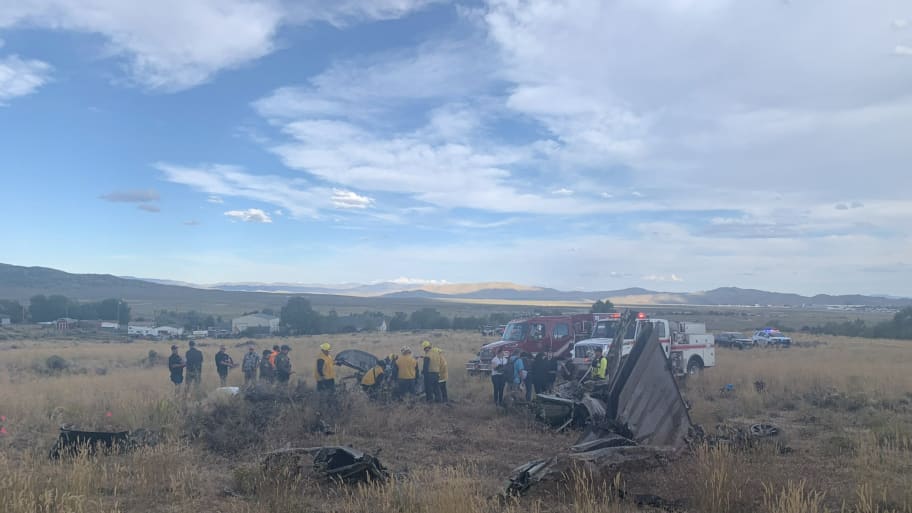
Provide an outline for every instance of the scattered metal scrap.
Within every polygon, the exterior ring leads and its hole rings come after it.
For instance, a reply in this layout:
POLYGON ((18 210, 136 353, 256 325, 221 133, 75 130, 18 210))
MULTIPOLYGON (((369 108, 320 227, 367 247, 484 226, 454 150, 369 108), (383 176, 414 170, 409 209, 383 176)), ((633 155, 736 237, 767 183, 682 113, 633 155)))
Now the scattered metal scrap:
POLYGON ((572 423, 586 428, 577 443, 566 452, 550 458, 532 461, 516 468, 510 476, 506 489, 508 496, 521 494, 540 481, 562 479, 573 467, 580 466, 589 471, 601 473, 633 466, 646 468, 664 464, 686 447, 693 426, 662 346, 650 328, 644 331, 627 357, 621 358, 622 335, 626 332, 625 323, 635 322, 635 317, 627 313, 622 318, 621 326, 608 354, 611 379, 609 384, 588 388, 577 382, 560 387, 557 394, 538 396, 546 417, 555 426, 563 419, 562 428, 572 423))
POLYGON ((306 454, 313 456, 312 471, 327 479, 340 481, 346 483, 371 482, 382 482, 389 479, 389 472, 376 457, 348 447, 338 446, 323 446, 321 447, 283 449, 267 453, 264 459, 264 466, 266 470, 291 467, 295 473, 303 472, 305 467, 301 457, 306 454))
POLYGON ((59 459, 64 457, 77 455, 81 453, 94 454, 101 452, 123 452, 135 449, 140 446, 155 446, 159 440, 159 433, 140 428, 134 431, 91 431, 78 429, 74 426, 65 424, 60 427, 60 434, 49 452, 49 459, 59 459))

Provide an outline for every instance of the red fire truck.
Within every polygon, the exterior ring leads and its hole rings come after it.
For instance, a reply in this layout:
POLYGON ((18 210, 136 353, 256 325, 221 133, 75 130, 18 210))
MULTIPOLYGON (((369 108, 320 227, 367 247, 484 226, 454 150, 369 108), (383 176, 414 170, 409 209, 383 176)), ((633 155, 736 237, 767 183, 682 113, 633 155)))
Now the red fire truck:
POLYGON ((588 314, 543 316, 514 320, 506 325, 501 340, 484 345, 479 352, 476 358, 466 363, 466 370, 471 374, 490 372, 490 362, 498 348, 504 348, 507 353, 520 352, 527 352, 534 355, 540 352, 551 353, 554 358, 563 359, 570 357, 574 343, 580 340, 591 338, 595 323, 611 314, 588 314))

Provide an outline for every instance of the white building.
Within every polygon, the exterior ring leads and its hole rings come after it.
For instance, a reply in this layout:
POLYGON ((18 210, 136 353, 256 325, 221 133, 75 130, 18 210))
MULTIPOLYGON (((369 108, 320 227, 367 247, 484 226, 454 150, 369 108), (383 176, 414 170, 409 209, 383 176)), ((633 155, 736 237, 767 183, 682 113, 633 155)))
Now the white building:
POLYGON ((279 331, 279 325, 280 319, 274 316, 265 314, 251 314, 232 319, 232 333, 239 333, 249 329, 255 329, 268 330, 269 333, 275 333, 279 331))
POLYGON ((154 329, 157 336, 162 337, 166 337, 177 338, 183 336, 184 328, 179 328, 167 326, 160 326, 155 328, 154 329))
POLYGON ((0 317, 0 325, 6 326, 11 324, 11 319, 8 317, 0 317))
POLYGON ((139 336, 143 337, 150 336, 158 336, 154 327, 148 326, 137 325, 130 324, 128 327, 128 335, 133 336, 139 336))

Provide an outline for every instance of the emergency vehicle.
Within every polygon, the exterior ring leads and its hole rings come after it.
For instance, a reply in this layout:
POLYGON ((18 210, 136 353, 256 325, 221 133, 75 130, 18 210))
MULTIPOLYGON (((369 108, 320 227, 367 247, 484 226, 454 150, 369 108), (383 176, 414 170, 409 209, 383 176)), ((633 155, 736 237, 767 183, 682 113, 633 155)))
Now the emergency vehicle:
MULTIPOLYGON (((658 336, 659 341, 671 363, 675 375, 695 374, 707 367, 715 366, 714 335, 706 333, 705 324, 690 322, 672 322, 662 319, 650 319, 642 312, 637 315, 636 323, 631 324, 623 339, 622 356, 627 356, 647 323, 651 323, 658 336)), ((581 341, 574 345, 571 363, 576 374, 583 374, 591 363, 591 358, 597 347, 601 347, 604 354, 608 353, 620 322, 620 314, 610 314, 609 318, 598 321, 593 332, 593 338, 581 341)))
POLYGON ((498 349, 502 347, 507 355, 514 352, 527 352, 533 355, 542 352, 551 353, 555 359, 565 359, 569 357, 574 343, 580 340, 591 338, 594 327, 599 320, 610 314, 590 314, 543 316, 513 320, 505 326, 501 340, 483 345, 476 358, 466 363, 466 368, 469 374, 484 373, 490 372, 490 362, 498 349))

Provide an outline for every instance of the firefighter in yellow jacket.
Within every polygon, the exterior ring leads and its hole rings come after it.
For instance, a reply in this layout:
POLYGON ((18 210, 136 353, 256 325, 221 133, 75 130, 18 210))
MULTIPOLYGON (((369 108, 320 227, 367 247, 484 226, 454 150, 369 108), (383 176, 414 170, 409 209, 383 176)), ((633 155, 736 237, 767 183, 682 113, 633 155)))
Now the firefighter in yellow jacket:
POLYGON ((315 370, 315 379, 317 390, 327 392, 333 392, 335 388, 335 373, 334 362, 330 354, 331 347, 329 343, 324 343, 320 346, 321 352, 316 361, 315 370))
POLYGON ((439 365, 439 377, 438 390, 440 394, 441 401, 445 403, 448 402, 447 387, 448 372, 447 367, 447 363, 443 355, 443 351, 439 347, 432 350, 437 353, 438 353, 440 362, 439 365))
POLYGON ((364 392, 368 394, 369 398, 374 399, 378 397, 385 376, 386 378, 384 369, 386 365, 386 360, 379 360, 375 366, 365 373, 361 380, 361 385, 364 392))
POLYGON ((395 360, 394 370, 397 387, 396 388, 396 397, 400 399, 406 395, 414 395, 416 392, 416 386, 419 375, 417 360, 412 355, 412 351, 408 346, 404 346, 401 350, 401 355, 395 360))
POLYGON ((423 365, 424 382, 425 394, 427 402, 441 402, 441 398, 439 390, 440 358, 440 352, 434 351, 430 342, 426 340, 422 342, 422 348, 424 352, 423 365))
POLYGON ((600 347, 596 347, 594 356, 591 365, 591 375, 592 379, 604 381, 607 377, 607 359, 603 354, 603 349, 600 347))

